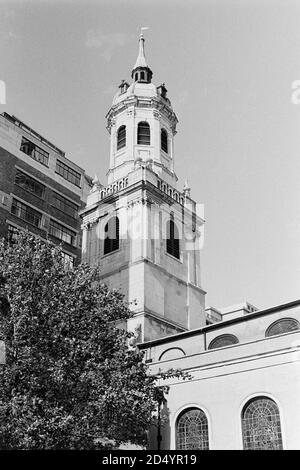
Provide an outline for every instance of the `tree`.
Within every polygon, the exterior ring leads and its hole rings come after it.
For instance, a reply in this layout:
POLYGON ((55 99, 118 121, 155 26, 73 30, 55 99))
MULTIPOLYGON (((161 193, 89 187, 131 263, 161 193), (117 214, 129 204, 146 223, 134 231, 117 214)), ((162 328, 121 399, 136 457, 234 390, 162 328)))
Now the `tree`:
POLYGON ((142 353, 136 349, 128 348, 128 339, 132 335, 120 326, 132 315, 118 290, 110 291, 101 281, 99 270, 83 264, 68 270, 62 258, 61 248, 28 233, 22 231, 13 244, 1 239, 0 244, 0 338, 6 342, 6 364, 0 369, 0 449, 97 449, 109 445, 111 449, 126 441, 143 446, 146 442, 146 433, 151 423, 153 412, 156 408, 158 390, 155 386, 155 378, 149 375, 142 353))

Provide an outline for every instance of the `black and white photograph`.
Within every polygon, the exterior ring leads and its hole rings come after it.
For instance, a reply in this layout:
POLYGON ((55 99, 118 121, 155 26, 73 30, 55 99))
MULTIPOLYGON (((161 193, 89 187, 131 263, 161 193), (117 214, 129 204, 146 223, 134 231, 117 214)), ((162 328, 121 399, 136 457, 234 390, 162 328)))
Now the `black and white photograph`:
POLYGON ((203 451, 300 450, 300 0, 0 0, 0 456, 3 451, 93 451, 99 465, 200 465, 203 451))

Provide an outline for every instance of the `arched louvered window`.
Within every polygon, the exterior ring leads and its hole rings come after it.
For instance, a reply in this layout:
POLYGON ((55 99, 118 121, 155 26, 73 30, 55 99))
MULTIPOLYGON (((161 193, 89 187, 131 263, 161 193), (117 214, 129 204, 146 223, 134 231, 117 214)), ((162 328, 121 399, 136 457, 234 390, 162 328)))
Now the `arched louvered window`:
POLYGON ((141 80, 145 80, 145 73, 146 72, 142 71, 140 73, 140 78, 141 80))
POLYGON ((119 220, 117 216, 110 218, 106 225, 105 224, 104 235, 105 236, 104 243, 104 255, 112 252, 119 249, 119 220))
POLYGON ((176 225, 172 219, 171 219, 167 222, 166 231, 167 231, 167 235, 166 246, 167 252, 178 259, 180 259, 180 246, 178 229, 176 225))
POLYGON ((137 139, 137 144, 144 145, 150 145, 150 127, 148 123, 146 122, 141 122, 138 124, 137 139))
POLYGON ((197 408, 191 408, 184 411, 179 417, 177 421, 176 428, 176 450, 209 450, 208 424, 207 417, 203 411, 197 408))
POLYGON ((117 134, 117 150, 118 150, 126 146, 126 127, 127 126, 123 125, 119 127, 117 134))
POLYGON ((282 439, 280 419, 279 409, 274 401, 266 397, 257 397, 246 404, 242 413, 242 421, 243 443, 245 450, 278 450, 282 449, 282 439))
POLYGON ((210 343, 208 347, 208 349, 212 349, 219 348, 231 345, 236 344, 239 342, 237 337, 233 335, 229 334, 223 334, 225 335, 221 335, 213 339, 210 343))
POLYGON ((279 320, 278 320, 271 324, 267 330, 265 336, 268 337, 285 333, 297 330, 299 330, 300 326, 299 322, 295 319, 291 318, 284 318, 279 320))
POLYGON ((161 148, 164 152, 168 153, 168 135, 166 130, 165 129, 161 129, 161 148))

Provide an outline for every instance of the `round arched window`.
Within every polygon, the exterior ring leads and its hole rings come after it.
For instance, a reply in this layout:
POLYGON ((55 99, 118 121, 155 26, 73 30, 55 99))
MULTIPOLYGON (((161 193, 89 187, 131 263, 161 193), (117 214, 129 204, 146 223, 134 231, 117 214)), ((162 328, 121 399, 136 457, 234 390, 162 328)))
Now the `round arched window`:
POLYGON ((223 334, 225 335, 221 335, 213 339, 210 343, 208 347, 208 349, 212 349, 219 348, 231 345, 236 344, 239 342, 237 337, 231 334, 223 334))
POLYGON ((277 450, 282 449, 282 439, 280 419, 279 409, 274 401, 266 397, 257 397, 246 404, 242 413, 242 421, 243 441, 244 449, 249 450, 277 450))
POLYGON ((111 217, 106 224, 104 230, 104 255, 110 253, 119 249, 119 219, 116 215, 115 217, 111 217))
POLYGON ((184 411, 179 417, 177 421, 176 428, 176 450, 209 450, 208 424, 207 417, 203 411, 197 408, 191 408, 184 411))
POLYGON ((166 229, 166 233, 167 237, 166 244, 167 253, 173 256, 178 259, 180 259, 180 245, 178 229, 175 223, 172 219, 171 219, 167 221, 166 229))
POLYGON ((126 146, 126 127, 127 126, 123 125, 119 127, 117 134, 117 150, 118 150, 126 146))
POLYGON ((148 123, 146 122, 141 122, 138 124, 137 135, 137 144, 144 145, 150 145, 150 127, 148 123))
POLYGON ((296 319, 290 318, 285 318, 278 320, 270 325, 266 332, 266 337, 268 337, 281 334, 286 333, 297 330, 299 330, 300 326, 299 323, 296 319))
POLYGON ((161 148, 164 152, 168 153, 168 135, 166 130, 165 129, 161 129, 161 148))

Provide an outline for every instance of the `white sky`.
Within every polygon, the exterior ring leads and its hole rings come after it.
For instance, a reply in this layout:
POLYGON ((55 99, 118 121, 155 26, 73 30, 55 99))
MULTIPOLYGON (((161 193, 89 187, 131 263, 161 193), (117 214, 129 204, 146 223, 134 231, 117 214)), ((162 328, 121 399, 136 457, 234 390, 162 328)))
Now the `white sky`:
POLYGON ((0 79, 7 83, 7 105, 0 105, 0 111, 14 114, 65 151, 68 157, 104 182, 109 160, 109 136, 106 130, 105 117, 121 79, 129 79, 137 55, 139 26, 150 26, 146 33, 146 57, 153 71, 153 82, 157 85, 164 81, 179 122, 175 145, 176 170, 181 190, 186 176, 192 188, 192 198, 205 204, 205 242, 202 254, 202 285, 208 291, 206 304, 220 307, 247 300, 261 308, 299 298, 300 276, 300 184, 300 106, 291 103, 291 83, 300 79, 300 0, 248 0, 148 1, 144 0, 52 1, 0 1, 0 79))

